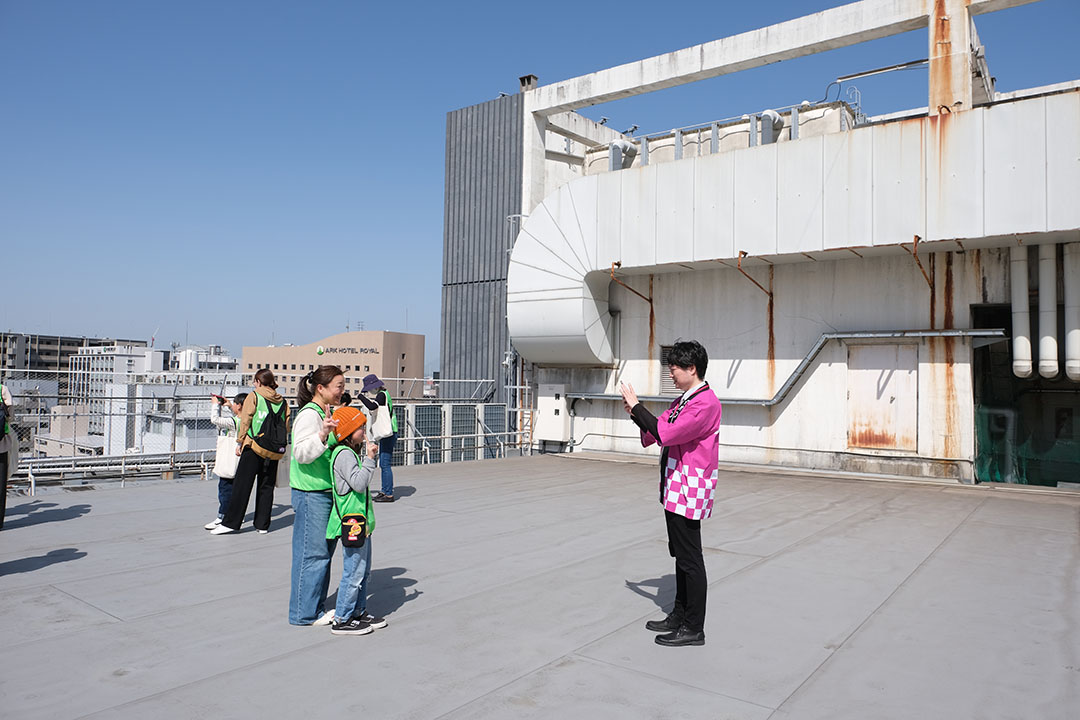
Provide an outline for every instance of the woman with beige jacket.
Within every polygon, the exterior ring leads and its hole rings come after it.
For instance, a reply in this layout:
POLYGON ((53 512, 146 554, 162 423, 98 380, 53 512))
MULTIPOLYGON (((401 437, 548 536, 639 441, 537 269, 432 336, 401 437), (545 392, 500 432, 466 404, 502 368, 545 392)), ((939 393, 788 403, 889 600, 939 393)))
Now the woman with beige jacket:
POLYGON ((283 424, 286 438, 290 421, 288 404, 276 390, 277 383, 270 369, 264 368, 256 372, 254 380, 254 391, 245 398, 238 420, 237 447, 238 462, 228 509, 220 525, 210 531, 217 535, 231 533, 239 530, 245 516, 251 491, 255 486, 255 511, 253 523, 259 533, 268 533, 273 502, 278 462, 284 454, 284 441, 279 448, 269 449, 260 440, 269 424, 283 424))

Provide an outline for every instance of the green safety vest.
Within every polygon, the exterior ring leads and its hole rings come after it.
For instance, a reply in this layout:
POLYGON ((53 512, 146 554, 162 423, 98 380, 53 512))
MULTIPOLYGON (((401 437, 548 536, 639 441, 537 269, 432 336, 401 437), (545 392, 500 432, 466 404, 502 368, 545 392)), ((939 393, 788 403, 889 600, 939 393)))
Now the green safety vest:
POLYGON ((392 431, 396 434, 398 431, 398 425, 395 413, 393 411, 392 399, 388 391, 384 389, 380 391, 385 393, 387 401, 386 409, 390 414, 392 431))
POLYGON ((341 516, 350 514, 359 513, 363 514, 367 521, 367 532, 370 536, 375 528, 375 519, 369 490, 362 493, 351 491, 343 495, 336 493, 336 485, 333 475, 333 466, 339 454, 344 451, 352 452, 356 458, 357 462, 362 465, 362 458, 351 448, 345 445, 339 445, 333 450, 330 461, 330 479, 334 496, 334 504, 329 517, 326 534, 327 539, 338 539, 341 534, 341 516))
MULTIPOLYGON (((295 489, 306 491, 325 491, 333 489, 331 464, 332 446, 337 443, 332 432, 328 438, 328 449, 317 458, 310 463, 304 464, 298 463, 294 454, 290 460, 290 486, 295 489)), ((297 416, 305 409, 311 408, 318 412, 321 418, 325 419, 326 415, 322 408, 314 402, 310 402, 298 411, 297 416)), ((293 433, 296 425, 294 420, 293 433)))
POLYGON ((271 409, 276 413, 280 410, 282 403, 272 404, 256 392, 256 408, 251 425, 248 431, 248 437, 255 438, 259 433, 265 420, 269 414, 271 409))

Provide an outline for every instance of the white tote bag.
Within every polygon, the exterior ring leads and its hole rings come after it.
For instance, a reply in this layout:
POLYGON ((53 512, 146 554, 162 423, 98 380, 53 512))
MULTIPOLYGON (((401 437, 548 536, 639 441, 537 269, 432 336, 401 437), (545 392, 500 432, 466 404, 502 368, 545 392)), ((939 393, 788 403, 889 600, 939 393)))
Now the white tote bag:
POLYGON ((393 434, 391 419, 391 414, 387 410, 386 406, 379 406, 374 412, 375 416, 370 428, 369 435, 369 439, 376 442, 393 434))
POLYGON ((278 488, 290 487, 291 446, 291 442, 286 448, 285 452, 280 460, 278 460, 277 471, 275 487, 278 488))
POLYGON ((228 435, 219 435, 217 439, 215 462, 213 471, 218 477, 222 478, 231 479, 235 477, 237 465, 239 459, 235 453, 237 445, 235 437, 228 435))

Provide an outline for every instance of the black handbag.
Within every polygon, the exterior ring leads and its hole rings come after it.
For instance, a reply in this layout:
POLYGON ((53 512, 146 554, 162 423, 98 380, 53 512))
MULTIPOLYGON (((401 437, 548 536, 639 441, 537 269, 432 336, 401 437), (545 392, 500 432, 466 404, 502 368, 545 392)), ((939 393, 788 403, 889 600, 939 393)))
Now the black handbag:
POLYGON ((334 500, 334 508, 341 524, 341 532, 340 539, 343 547, 358 548, 364 546, 367 535, 367 517, 361 513, 350 513, 342 516, 337 501, 338 495, 335 488, 331 488, 334 500))

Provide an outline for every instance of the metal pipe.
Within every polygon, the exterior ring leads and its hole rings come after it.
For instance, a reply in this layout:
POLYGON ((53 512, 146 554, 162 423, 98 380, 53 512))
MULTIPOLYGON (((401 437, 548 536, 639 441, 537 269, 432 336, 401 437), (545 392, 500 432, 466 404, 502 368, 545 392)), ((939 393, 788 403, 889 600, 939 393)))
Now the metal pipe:
POLYGON ((1068 378, 1075 382, 1080 382, 1080 243, 1064 244, 1063 277, 1064 281, 1065 345, 1065 371, 1068 378))
POLYGON ((1014 375, 1021 378, 1029 378, 1032 374, 1032 353, 1030 333, 1028 275, 1027 248, 1023 246, 1015 246, 1010 249, 1010 275, 1012 319, 1013 356, 1012 367, 1014 375))
MULTIPOLYGON (((807 370, 826 343, 832 340, 857 339, 912 339, 948 337, 992 338, 1007 339, 1004 329, 947 329, 943 330, 874 331, 865 331, 830 333, 823 334, 773 397, 768 399, 719 398, 723 404, 770 407, 780 404, 807 370)), ((567 392, 565 397, 592 400, 622 400, 622 395, 616 394, 567 392)), ((669 403, 677 398, 673 396, 648 396, 638 395, 640 401, 669 403)))
POLYGON ((1039 352, 1038 369, 1041 376, 1048 379, 1055 378, 1059 374, 1057 328, 1056 244, 1044 244, 1039 246, 1039 352))

